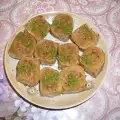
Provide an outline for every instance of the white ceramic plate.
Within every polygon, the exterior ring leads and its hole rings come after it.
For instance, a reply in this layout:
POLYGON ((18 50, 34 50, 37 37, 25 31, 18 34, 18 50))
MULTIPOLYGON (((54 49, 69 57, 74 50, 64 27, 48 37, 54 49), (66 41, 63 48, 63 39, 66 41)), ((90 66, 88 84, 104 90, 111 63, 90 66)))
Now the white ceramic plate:
MULTIPOLYGON (((71 107, 75 106, 84 102, 94 95, 96 90, 98 89, 102 82, 104 78, 107 71, 108 65, 108 54, 106 45, 104 41, 101 36, 100 31, 94 26, 90 23, 89 23, 81 17, 72 13, 66 12, 52 12, 48 13, 44 13, 42 14, 47 21, 51 24, 52 23, 52 19, 59 13, 65 13, 69 14, 73 17, 74 21, 74 30, 83 24, 86 23, 97 32, 100 34, 100 38, 98 43, 97 46, 101 48, 104 51, 105 55, 105 63, 103 69, 97 77, 96 79, 95 79, 91 77, 87 74, 87 81, 94 81, 95 83, 95 84, 94 88, 91 89, 83 92, 72 94, 66 94, 58 96, 52 98, 48 97, 44 97, 40 96, 39 91, 39 85, 38 85, 34 88, 29 88, 18 82, 17 83, 16 76, 16 67, 18 60, 16 60, 10 57, 8 53, 9 48, 13 40, 17 33, 23 30, 23 26, 28 20, 24 23, 21 26, 18 30, 8 42, 6 46, 4 57, 4 62, 6 74, 11 85, 18 94, 23 98, 29 102, 37 106, 46 108, 55 109, 62 109, 71 107)), ((52 36, 51 36, 49 32, 48 35, 44 38, 57 42, 61 43, 62 42, 52 36)), ((57 61, 52 67, 56 69, 57 69, 57 61)), ((41 66, 41 68, 44 67, 46 66, 41 66)), ((70 40, 67 42, 71 42, 70 40)))

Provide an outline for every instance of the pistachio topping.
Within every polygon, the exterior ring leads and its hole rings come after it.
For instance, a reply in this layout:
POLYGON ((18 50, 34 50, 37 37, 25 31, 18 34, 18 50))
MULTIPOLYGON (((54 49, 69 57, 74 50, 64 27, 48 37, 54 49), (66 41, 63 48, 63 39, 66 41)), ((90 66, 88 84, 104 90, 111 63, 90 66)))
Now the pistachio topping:
POLYGON ((33 72, 35 70, 36 66, 35 64, 25 62, 23 63, 18 64, 17 68, 18 72, 23 73, 24 72, 28 72, 26 73, 31 72, 33 72))
POLYGON ((73 29, 73 25, 71 24, 66 24, 64 21, 60 20, 62 21, 54 19, 54 20, 52 25, 57 27, 58 28, 63 30, 65 34, 71 34, 73 29))
POLYGON ((27 47, 28 49, 31 45, 32 41, 29 39, 28 38, 25 42, 26 49, 27 47))
POLYGON ((71 73, 69 74, 68 75, 68 85, 71 87, 73 87, 77 84, 78 80, 76 77, 76 76, 71 73))
POLYGON ((67 54, 63 53, 60 53, 59 58, 60 61, 62 62, 66 62, 71 60, 71 56, 67 54))
POLYGON ((59 75, 60 77, 59 72, 55 71, 50 71, 52 72, 48 72, 42 79, 42 82, 47 83, 45 84, 50 83, 54 83, 59 80, 59 75))
POLYGON ((51 47, 53 48, 50 48, 51 57, 53 58, 57 55, 57 51, 55 47, 51 47))

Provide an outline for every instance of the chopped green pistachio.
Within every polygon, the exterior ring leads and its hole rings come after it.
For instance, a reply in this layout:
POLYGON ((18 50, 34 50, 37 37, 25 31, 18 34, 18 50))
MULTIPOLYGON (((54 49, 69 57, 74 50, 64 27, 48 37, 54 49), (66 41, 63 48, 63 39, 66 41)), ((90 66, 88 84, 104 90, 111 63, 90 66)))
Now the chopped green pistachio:
POLYGON ((60 77, 59 72, 53 71, 54 72, 50 72, 46 74, 42 80, 44 83, 55 83, 58 79, 59 81, 59 75, 60 77))
POLYGON ((53 59, 57 54, 57 51, 55 47, 51 47, 53 48, 50 48, 50 52, 53 59))
POLYGON ((44 26, 46 25, 40 24, 36 29, 40 31, 41 35, 44 36, 46 35, 47 28, 44 26))
POLYGON ((87 24, 85 24, 81 26, 80 29, 83 29, 81 30, 86 31, 84 32, 90 35, 96 33, 90 28, 89 28, 87 24))
POLYGON ((32 40, 28 39, 25 41, 25 45, 28 49, 30 47, 32 42, 30 41, 32 40))
POLYGON ((71 25, 67 25, 69 26, 64 27, 64 33, 67 34, 71 34, 73 29, 73 26, 71 25))
POLYGON ((55 19, 56 20, 54 20, 52 25, 57 27, 63 30, 65 34, 71 34, 73 29, 73 28, 72 24, 66 24, 62 21, 59 21, 55 19))
POLYGON ((64 53, 60 53, 59 58, 60 61, 63 62, 70 61, 71 60, 71 56, 64 53))
POLYGON ((27 25, 28 28, 31 28, 32 31, 35 31, 36 29, 36 22, 34 21, 27 25))
POLYGON ((97 53, 93 52, 87 55, 83 55, 81 58, 85 65, 88 65, 92 64, 92 58, 93 60, 96 55, 96 54, 97 53))
POLYGON ((24 63, 20 63, 17 68, 18 72, 22 73, 25 72, 31 72, 35 70, 36 66, 35 64, 24 63))
POLYGON ((73 87, 77 84, 78 80, 76 77, 76 76, 71 73, 69 74, 68 75, 68 85, 71 87, 73 87))
POLYGON ((60 21, 56 20, 54 20, 52 25, 56 26, 57 27, 62 27, 59 25, 61 25, 60 21))
POLYGON ((87 26, 89 25, 85 24, 81 27, 88 32, 91 32, 91 29, 87 26))
POLYGON ((16 36, 17 40, 18 41, 24 45, 25 47, 29 48, 30 47, 32 42, 31 39, 27 38, 29 36, 27 36, 23 33, 21 32, 16 36))
POLYGON ((31 25, 26 26, 29 28, 31 28, 32 31, 39 31, 43 37, 44 35, 45 37, 47 29, 45 25, 46 24, 37 24, 35 21, 31 23, 31 25), (28 27, 28 26, 29 26, 30 27, 28 27))
POLYGON ((86 56, 82 56, 81 58, 82 60, 85 64, 86 65, 90 64, 89 63, 88 57, 86 56))
POLYGON ((49 46, 45 49, 42 48, 42 46, 38 48, 38 50, 41 54, 45 56, 50 56, 48 57, 52 58, 56 57, 57 53, 57 49, 56 48, 51 46, 52 47, 49 46))

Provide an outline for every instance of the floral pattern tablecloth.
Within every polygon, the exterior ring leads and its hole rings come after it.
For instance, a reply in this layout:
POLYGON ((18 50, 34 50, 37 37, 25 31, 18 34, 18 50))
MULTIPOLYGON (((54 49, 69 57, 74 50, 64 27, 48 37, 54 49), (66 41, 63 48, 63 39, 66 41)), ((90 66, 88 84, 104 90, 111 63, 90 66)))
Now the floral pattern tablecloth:
POLYGON ((120 120, 120 0, 0 0, 0 117, 6 117, 7 120, 12 116, 11 120, 40 120, 120 120), (17 96, 9 85, 5 76, 3 66, 3 54, 6 42, 7 42, 13 33, 17 30, 18 26, 30 16, 45 12, 49 12, 51 11, 69 11, 77 14, 83 17, 94 24, 100 30, 104 37, 106 41, 109 50, 110 58, 110 62, 109 71, 105 80, 102 86, 92 98, 86 102, 81 105, 74 108, 60 111, 52 111, 43 109, 39 109, 35 107, 30 105, 21 99, 17 96))

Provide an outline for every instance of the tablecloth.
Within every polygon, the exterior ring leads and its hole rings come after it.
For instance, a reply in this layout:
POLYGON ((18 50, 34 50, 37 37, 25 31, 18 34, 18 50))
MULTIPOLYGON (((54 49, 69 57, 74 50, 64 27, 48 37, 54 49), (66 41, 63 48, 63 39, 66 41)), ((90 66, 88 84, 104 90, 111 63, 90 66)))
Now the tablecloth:
POLYGON ((0 0, 0 116, 4 118, 14 120, 46 120, 120 120, 120 0, 0 0), (17 96, 9 85, 6 78, 3 67, 3 54, 6 42, 7 42, 21 24, 23 22, 30 16, 45 12, 49 12, 52 11, 69 11, 77 14, 81 16, 91 22, 100 30, 104 37, 107 45, 110 57, 109 59, 110 63, 109 67, 109 71, 106 78, 104 82, 100 88, 92 98, 86 102, 76 107, 70 109, 58 111, 54 111, 37 108, 27 103, 21 99, 17 96))

